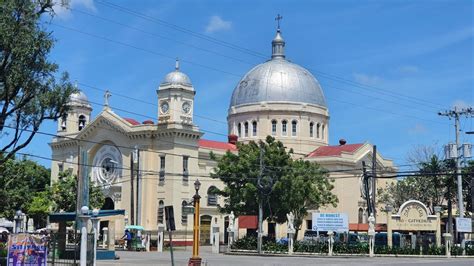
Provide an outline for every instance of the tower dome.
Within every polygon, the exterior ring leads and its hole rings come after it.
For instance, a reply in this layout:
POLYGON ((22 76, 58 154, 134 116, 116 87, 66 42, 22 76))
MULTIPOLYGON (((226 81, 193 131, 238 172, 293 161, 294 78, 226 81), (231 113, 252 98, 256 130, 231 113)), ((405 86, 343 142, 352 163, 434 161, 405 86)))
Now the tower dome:
POLYGON ((279 28, 275 37, 272 42, 272 58, 266 62, 256 66, 247 73, 238 83, 233 92, 230 104, 231 107, 248 104, 256 104, 262 102, 293 102, 307 104, 311 104, 326 108, 326 101, 321 86, 314 76, 306 69, 285 59, 284 49, 285 43, 279 28))
POLYGON ((190 78, 184 73, 179 70, 179 62, 180 61, 176 60, 175 70, 167 74, 161 83, 160 86, 176 85, 180 85, 188 87, 192 87, 192 84, 190 78))
POLYGON ((75 103, 80 104, 89 105, 88 97, 85 94, 85 93, 80 90, 76 92, 71 94, 69 98, 69 102, 71 103, 75 103))

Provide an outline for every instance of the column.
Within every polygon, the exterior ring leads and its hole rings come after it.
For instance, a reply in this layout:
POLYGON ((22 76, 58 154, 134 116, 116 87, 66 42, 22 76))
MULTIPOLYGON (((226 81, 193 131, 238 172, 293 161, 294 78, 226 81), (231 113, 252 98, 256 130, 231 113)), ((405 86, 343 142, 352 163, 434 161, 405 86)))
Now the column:
POLYGON ((114 220, 110 220, 109 222, 108 233, 108 238, 107 236, 108 242, 108 250, 115 250, 115 222, 114 220))
POLYGON ((158 229, 157 249, 158 252, 163 252, 164 236, 164 232, 165 226, 163 224, 159 224, 158 229))
POLYGON ((219 225, 217 224, 213 224, 211 232, 212 232, 211 240, 212 242, 212 253, 214 253, 218 254, 219 252, 220 241, 219 238, 219 225))

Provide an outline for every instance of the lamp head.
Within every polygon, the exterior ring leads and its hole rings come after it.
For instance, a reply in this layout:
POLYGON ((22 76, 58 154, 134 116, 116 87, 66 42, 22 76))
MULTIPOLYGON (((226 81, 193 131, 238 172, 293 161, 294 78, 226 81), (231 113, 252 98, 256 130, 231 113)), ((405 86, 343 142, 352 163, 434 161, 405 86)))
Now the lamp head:
POLYGON ((92 212, 92 215, 95 217, 97 217, 99 213, 99 209, 95 208, 94 208, 92 212))
POLYGON ((89 208, 87 206, 83 206, 81 209, 81 214, 83 215, 87 215, 89 212, 89 208))
POLYGON ((200 188, 201 184, 199 180, 196 180, 194 184, 195 189, 197 192, 200 188))

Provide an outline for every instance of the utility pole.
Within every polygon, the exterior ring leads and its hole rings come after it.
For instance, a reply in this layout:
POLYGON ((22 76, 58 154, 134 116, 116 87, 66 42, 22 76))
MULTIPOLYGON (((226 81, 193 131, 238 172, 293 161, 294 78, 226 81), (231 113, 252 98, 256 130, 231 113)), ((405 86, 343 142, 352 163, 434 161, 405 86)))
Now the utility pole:
POLYGON ((136 214, 136 223, 138 226, 141 222, 139 209, 140 210, 141 209, 140 190, 141 189, 140 184, 140 166, 139 162, 140 158, 140 152, 137 146, 135 146, 134 162, 136 165, 136 199, 137 203, 136 214))
POLYGON ((264 152, 263 147, 260 146, 260 164, 260 171, 257 182, 258 192, 259 197, 258 208, 258 237, 257 250, 260 255, 262 252, 262 241, 263 227, 262 223, 263 217, 263 204, 262 200, 263 194, 262 192, 263 188, 261 184, 261 181, 263 173, 264 164, 263 160, 263 156, 264 152))
POLYGON ((130 154, 130 170, 131 174, 130 179, 131 182, 130 183, 131 188, 130 189, 130 223, 131 225, 135 225, 134 214, 135 216, 134 205, 134 152, 133 150, 130 154))
POLYGON ((366 204, 367 204, 368 216, 373 213, 372 208, 370 197, 369 182, 369 178, 367 174, 365 161, 362 161, 363 171, 363 181, 365 194, 366 204))
MULTIPOLYGON (((375 199, 376 193, 376 168, 377 164, 376 159, 377 150, 376 145, 373 145, 372 164, 372 176, 371 180, 372 188, 372 207, 374 219, 376 219, 376 197, 375 199)), ((377 221, 373 222, 376 223, 376 222, 377 221)))
POLYGON ((460 130, 459 125, 459 120, 460 116, 465 115, 470 115, 474 114, 473 108, 465 108, 458 110, 458 108, 454 106, 454 110, 445 111, 443 112, 439 112, 438 115, 442 116, 446 116, 450 118, 454 118, 455 122, 455 135, 456 139, 455 144, 455 152, 454 156, 456 163, 457 186, 458 208, 460 218, 464 218, 464 205, 462 191, 462 182, 460 152, 459 134, 460 130))
MULTIPOLYGON (((464 208, 462 184, 461 163, 461 157, 466 157, 466 151, 460 145, 459 136, 460 128, 459 121, 461 116, 465 115, 466 116, 474 114, 473 108, 465 108, 459 109, 455 106, 453 110, 439 112, 438 115, 442 116, 446 116, 450 118, 454 118, 455 122, 455 145, 454 149, 448 143, 447 150, 447 158, 454 158, 456 165, 457 187, 457 194, 458 204, 459 218, 464 218, 464 208)), ((461 242, 464 235, 459 235, 458 241, 462 243, 462 247, 464 250, 464 242, 461 242)), ((448 217, 449 221, 448 223, 451 231, 451 217, 448 217)), ((450 203, 448 199, 448 208, 451 208, 450 203)), ((458 227, 456 231, 458 233, 458 227)), ((449 209, 448 212, 452 210, 449 209)))

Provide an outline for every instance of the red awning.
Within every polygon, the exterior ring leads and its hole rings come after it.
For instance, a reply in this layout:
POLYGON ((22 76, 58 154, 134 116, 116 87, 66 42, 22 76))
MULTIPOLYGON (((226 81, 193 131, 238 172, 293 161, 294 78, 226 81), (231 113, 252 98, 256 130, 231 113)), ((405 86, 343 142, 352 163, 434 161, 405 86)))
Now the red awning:
POLYGON ((258 227, 258 217, 253 215, 245 215, 243 216, 239 216, 238 219, 238 223, 239 229, 257 229, 258 227))
MULTIPOLYGON (((349 230, 352 231, 368 231, 368 224, 350 223, 349 226, 349 230)), ((375 225, 375 229, 378 233, 378 231, 387 231, 386 224, 377 224, 375 225)))

